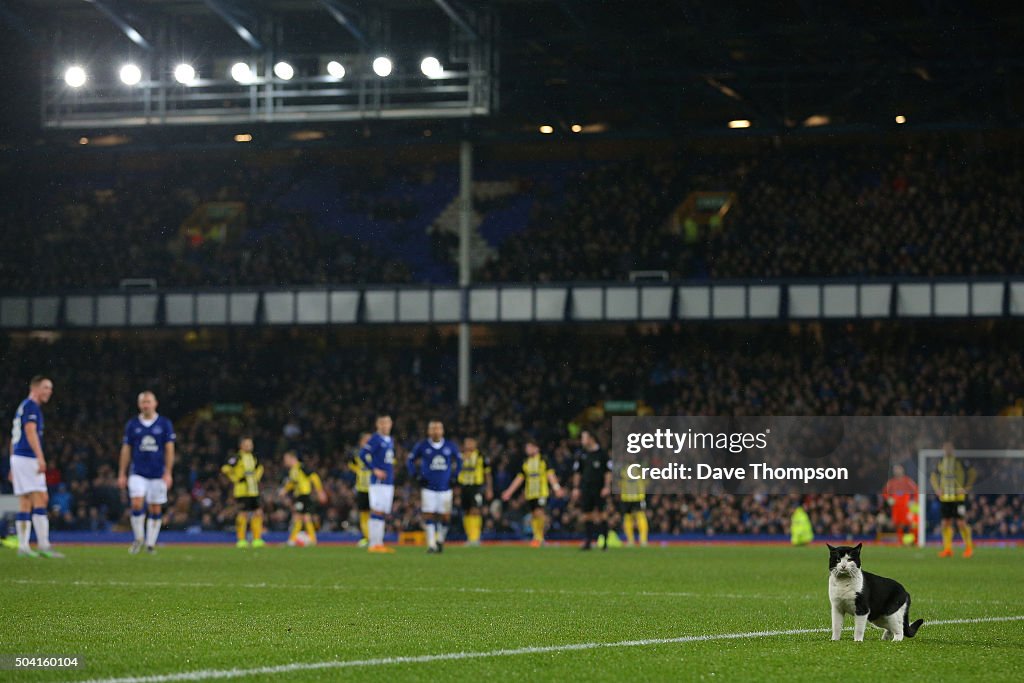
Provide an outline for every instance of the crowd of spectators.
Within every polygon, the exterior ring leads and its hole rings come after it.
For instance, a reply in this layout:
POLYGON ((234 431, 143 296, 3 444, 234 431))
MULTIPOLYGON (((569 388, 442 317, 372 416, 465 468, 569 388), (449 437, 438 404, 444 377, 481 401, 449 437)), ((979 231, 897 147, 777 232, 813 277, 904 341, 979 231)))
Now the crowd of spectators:
MULTIPOLYGON (((28 377, 43 371, 55 381, 54 399, 45 408, 51 508, 55 528, 103 530, 128 527, 126 494, 116 488, 116 463, 124 422, 135 413, 134 398, 142 388, 156 392, 161 412, 176 422, 179 454, 166 519, 168 528, 194 531, 231 529, 235 512, 228 483, 218 472, 243 433, 254 436, 257 454, 266 466, 263 500, 271 529, 284 529, 290 508, 276 493, 283 473, 279 458, 286 449, 295 448, 324 481, 331 501, 320 516, 325 531, 355 531, 353 477, 348 468, 360 432, 371 429, 374 413, 384 406, 395 416, 399 479, 394 527, 415 528, 418 493, 402 474, 406 451, 424 434, 427 419, 442 418, 451 437, 475 436, 493 463, 496 492, 512 481, 526 436, 538 438, 562 482, 569 483, 576 444, 572 430, 587 408, 605 400, 641 400, 662 415, 994 415, 1024 395, 1024 369, 1016 344, 1021 329, 942 328, 894 324, 802 328, 725 326, 621 332, 508 329, 493 345, 475 350, 471 403, 459 408, 455 395, 455 340, 437 335, 414 344, 380 338, 361 344, 329 331, 299 334, 263 331, 181 337, 160 335, 63 336, 55 341, 0 338, 0 352, 6 371, 0 381, 3 403, 11 412, 25 394, 28 377)), ((786 533, 794 501, 785 495, 651 495, 651 526, 655 533, 717 535, 786 533)), ((807 502, 816 533, 830 535, 874 535, 885 526, 885 511, 879 496, 819 496, 807 502)), ((973 497, 970 518, 980 536, 1024 534, 1020 496, 973 497)), ((524 507, 519 500, 503 507, 492 502, 487 510, 485 532, 513 536, 522 531, 524 507)), ((578 530, 578 511, 566 501, 551 500, 552 535, 570 535, 578 530)), ((609 427, 607 419, 595 427, 606 444, 609 427)))
MULTIPOLYGON (((938 138, 906 145, 783 147, 755 152, 703 154, 667 149, 661 156, 566 166, 557 174, 559 191, 550 191, 555 176, 519 177, 520 194, 533 198, 527 227, 508 229, 495 258, 479 268, 474 278, 485 281, 625 280, 635 270, 663 270, 674 278, 783 278, 787 277, 1004 275, 1024 272, 1024 199, 1018 189, 1024 182, 1024 158, 1014 146, 990 141, 975 145, 938 138), (735 200, 723 218, 694 230, 670 227, 669 217, 693 192, 728 192, 735 200)), ((154 278, 160 286, 398 283, 414 281, 412 265, 398 256, 407 220, 425 211, 421 189, 436 169, 428 165, 362 171, 357 164, 313 168, 309 160, 190 163, 180 158, 154 156, 149 169, 10 174, 8 197, 0 222, 6 245, 0 254, 0 291, 32 292, 87 287, 115 287, 124 278, 154 278), (246 207, 240 230, 224 239, 191 245, 180 229, 199 204, 211 201, 239 201, 246 207), (342 206, 376 227, 357 239, 348 229, 342 206), (388 179, 410 192, 388 195, 381 189, 388 179)), ((446 264, 451 243, 445 242, 421 257, 446 264)), ((475 209, 485 214, 494 207, 482 199, 475 209)), ((437 217, 423 216, 424 230, 437 217)))

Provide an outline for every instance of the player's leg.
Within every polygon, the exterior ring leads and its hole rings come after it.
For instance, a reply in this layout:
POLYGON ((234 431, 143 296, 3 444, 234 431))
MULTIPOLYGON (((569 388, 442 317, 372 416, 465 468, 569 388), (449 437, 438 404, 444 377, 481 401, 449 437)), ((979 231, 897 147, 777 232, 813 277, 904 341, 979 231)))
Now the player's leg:
POLYGON ((32 557, 37 556, 35 552, 31 550, 30 544, 32 529, 32 497, 30 493, 19 495, 19 510, 16 516, 16 533, 18 540, 18 555, 23 556, 32 557))
POLYGON ((287 541, 287 546, 293 546, 297 545, 297 539, 299 534, 302 530, 303 524, 302 514, 297 511, 293 503, 292 514, 292 518, 290 528, 289 537, 287 541))
POLYGON ((360 548, 369 544, 369 523, 370 517, 369 500, 369 496, 368 492, 357 492, 357 505, 359 520, 359 525, 362 538, 359 543, 360 548))
POLYGON ((957 520, 959 530, 965 544, 965 549, 963 555, 966 558, 970 558, 973 554, 973 545, 972 532, 970 526, 963 517, 957 520))
POLYGON ((626 538, 626 545, 630 546, 634 545, 634 516, 631 504, 623 502, 619 503, 623 521, 623 527, 626 538))
POLYGON ((370 499, 371 517, 369 526, 370 538, 369 551, 374 552, 390 552, 384 546, 385 524, 387 516, 390 512, 393 501, 393 486, 382 484, 373 484, 370 488, 370 499))
POLYGON ((544 543, 544 535, 546 524, 545 505, 542 501, 545 499, 538 499, 532 512, 531 524, 533 535, 531 546, 538 547, 544 543))
POLYGON ((44 474, 38 474, 37 489, 31 493, 32 507, 32 525, 36 534, 38 552, 41 557, 52 558, 63 558, 63 554, 53 551, 49 537, 49 521, 47 512, 48 502, 48 494, 46 490, 44 474))
POLYGON ((442 552, 445 543, 450 522, 453 493, 451 489, 439 493, 439 508, 435 512, 435 520, 437 528, 437 538, 438 550, 442 552))
POLYGON ((259 497, 254 497, 256 508, 251 517, 251 526, 253 538, 252 547, 257 548, 262 547, 266 544, 262 538, 264 517, 262 507, 259 501, 259 497))
POLYGON ((248 497, 236 497, 237 512, 236 517, 236 547, 243 548, 248 548, 247 531, 249 512, 248 497))
POLYGON ((601 550, 608 550, 610 529, 606 507, 606 502, 599 494, 597 497, 597 505, 595 511, 595 515, 597 522, 597 528, 601 542, 601 550))
POLYGON ((313 519, 313 515, 307 511, 306 513, 302 515, 304 527, 309 538, 309 544, 314 546, 317 542, 316 528, 313 519))
POLYGON ((939 556, 942 557, 952 557, 953 519, 949 516, 947 503, 943 503, 942 506, 943 517, 941 521, 941 529, 943 548, 939 556))
POLYGON ((646 513, 645 503, 641 502, 639 509, 635 512, 636 524, 638 531, 639 542, 642 547, 646 547, 648 543, 649 528, 648 519, 646 513))
POLYGON ((436 512, 438 507, 437 502, 437 492, 424 487, 420 491, 420 507, 428 554, 437 552, 437 541, 436 512))
POLYGON ((162 478, 147 479, 146 503, 148 504, 149 512, 146 528, 145 544, 148 553, 155 553, 155 548, 162 525, 162 508, 167 502, 167 487, 162 478))
POLYGON ((146 511, 145 506, 146 484, 145 479, 139 475, 131 474, 128 480, 128 489, 130 501, 130 517, 133 536, 133 542, 129 552, 136 555, 144 547, 146 527, 146 511))

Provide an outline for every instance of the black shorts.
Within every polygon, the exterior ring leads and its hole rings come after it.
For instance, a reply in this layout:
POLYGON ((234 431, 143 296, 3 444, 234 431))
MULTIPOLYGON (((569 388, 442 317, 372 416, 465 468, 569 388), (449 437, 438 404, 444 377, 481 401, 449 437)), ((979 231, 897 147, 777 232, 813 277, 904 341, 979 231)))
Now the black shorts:
POLYGON ((361 512, 370 510, 369 499, 369 492, 357 491, 356 498, 357 509, 361 512))
POLYGON ((310 514, 314 512, 314 508, 312 500, 309 494, 297 495, 294 500, 294 509, 297 514, 310 514))
POLYGON ((646 510, 646 500, 641 500, 639 501, 620 501, 619 510, 621 514, 629 514, 644 511, 646 510))
POLYGON ((240 510, 246 512, 254 512, 260 509, 259 496, 246 496, 237 498, 238 505, 240 510))
POLYGON ((461 509, 465 512, 475 508, 482 508, 484 503, 483 487, 479 485, 462 485, 460 492, 460 503, 461 509))
POLYGON ((593 489, 581 488, 580 502, 581 508, 584 513, 589 513, 595 511, 603 511, 605 504, 605 500, 601 493, 601 489, 593 489))
POLYGON ((940 515, 941 519, 960 519, 966 516, 966 503, 953 501, 954 502, 940 502, 940 515))
POLYGON ((546 509, 547 501, 546 496, 541 498, 531 499, 526 499, 527 509, 532 512, 538 509, 542 510, 546 509))

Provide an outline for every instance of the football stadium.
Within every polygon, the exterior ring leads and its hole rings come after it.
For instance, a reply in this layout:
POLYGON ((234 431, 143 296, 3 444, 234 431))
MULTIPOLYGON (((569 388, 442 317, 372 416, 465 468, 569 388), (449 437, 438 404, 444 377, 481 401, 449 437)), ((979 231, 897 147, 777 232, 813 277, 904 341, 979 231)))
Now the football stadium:
POLYGON ((8 0, 0 1, 0 403, 7 423, 0 437, 0 681, 151 683, 178 681, 702 680, 1021 680, 1024 659, 1024 6, 1004 2, 497 0, 8 0))

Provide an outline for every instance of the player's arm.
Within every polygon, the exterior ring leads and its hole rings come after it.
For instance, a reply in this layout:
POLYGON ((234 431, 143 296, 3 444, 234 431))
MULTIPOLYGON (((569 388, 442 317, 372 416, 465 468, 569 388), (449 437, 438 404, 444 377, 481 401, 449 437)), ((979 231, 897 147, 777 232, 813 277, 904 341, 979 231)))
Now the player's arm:
POLYGON ((977 473, 973 467, 965 467, 964 488, 964 493, 970 493, 976 481, 977 473))
POLYGON ((462 470, 463 466, 463 459, 460 451, 456 447, 454 450, 454 463, 453 469, 451 475, 451 480, 456 480, 462 470))
POLYGON ((172 484, 172 475, 175 457, 175 445, 174 441, 168 441, 165 445, 165 451, 164 455, 165 459, 165 472, 162 478, 169 489, 172 484))
POLYGON ((501 498, 505 501, 509 500, 523 483, 524 481, 524 477, 521 473, 516 475, 516 476, 508 487, 502 494, 501 498))
POLYGON ((322 484, 322 482, 319 476, 315 471, 309 475, 310 482, 316 492, 318 499, 321 504, 325 504, 327 499, 326 493, 322 484))
POLYGON ((406 461, 406 468, 411 481, 416 481, 422 479, 422 473, 418 471, 418 466, 420 459, 421 449, 423 442, 416 443, 409 454, 406 461))
POLYGON ((930 476, 930 482, 935 494, 939 495, 941 494, 939 477, 937 472, 932 472, 930 476))
POLYGON ((118 487, 123 490, 127 485, 127 473, 131 457, 131 447, 128 443, 123 443, 120 450, 119 461, 118 487))
POLYGON ((550 467, 547 471, 547 479, 556 496, 560 497, 560 498, 564 496, 564 491, 554 471, 550 467))
POLYGON ((604 474, 604 483, 600 494, 602 497, 606 497, 610 495, 612 483, 612 470, 611 461, 609 460, 606 464, 606 470, 604 474))
POLYGON ((264 468, 262 464, 258 464, 255 470, 255 478, 258 483, 261 480, 264 473, 264 468))
POLYGON ((36 457, 40 474, 46 472, 46 462, 38 435, 37 430, 37 424, 33 421, 26 421, 23 426, 24 433, 29 445, 36 457))

